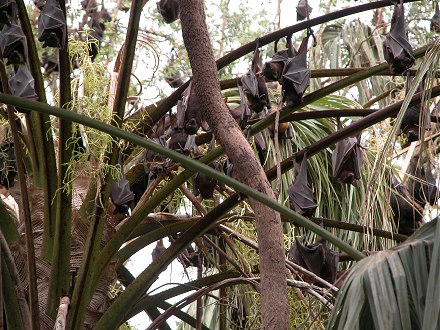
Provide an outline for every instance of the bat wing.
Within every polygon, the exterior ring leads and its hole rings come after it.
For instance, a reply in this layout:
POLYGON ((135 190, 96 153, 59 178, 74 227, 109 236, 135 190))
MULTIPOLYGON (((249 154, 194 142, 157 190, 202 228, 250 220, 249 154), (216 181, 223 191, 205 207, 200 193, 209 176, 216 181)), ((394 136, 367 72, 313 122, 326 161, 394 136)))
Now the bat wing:
POLYGON ((27 58, 27 46, 26 37, 23 32, 20 26, 14 23, 12 24, 4 26, 0 34, 0 50, 3 58, 8 58, 8 64, 20 64, 25 62, 27 58))
POLYGON ((321 271, 325 261, 324 258, 324 250, 322 244, 305 245, 297 239, 295 239, 299 253, 307 267, 310 271, 319 276, 321 275, 321 271))
POLYGON ((242 86, 238 85, 238 88, 240 96, 240 101, 242 108, 241 118, 240 122, 240 126, 242 126, 242 124, 245 126, 249 117, 251 116, 251 111, 247 102, 246 96, 242 86))
POLYGON ((251 69, 248 73, 243 76, 242 75, 241 81, 243 86, 243 90, 248 93, 253 97, 258 98, 259 96, 258 83, 256 74, 251 69))
POLYGON ((288 193, 292 208, 300 214, 305 215, 311 215, 315 209, 316 209, 317 205, 314 199, 313 192, 308 184, 307 175, 307 160, 304 155, 299 172, 295 179, 293 183, 288 189, 288 193))
POLYGON ((1 1, 0 2, 0 24, 10 24, 14 21, 16 20, 17 14, 17 6, 14 0, 3 0, 1 1))
POLYGON ((131 191, 129 181, 125 178, 125 174, 120 180, 113 180, 112 186, 111 197, 115 205, 121 206, 122 205, 131 203, 134 199, 134 193, 131 191))
POLYGON ((299 95, 303 94, 309 85, 310 79, 311 74, 307 64, 307 44, 309 36, 306 36, 303 40, 301 44, 300 48, 297 54, 293 57, 289 58, 284 68, 283 75, 282 74, 283 81, 292 84, 296 93, 299 95))
POLYGON ((431 19, 431 25, 430 27, 432 32, 436 32, 439 33, 440 31, 440 11, 438 2, 436 2, 436 7, 435 12, 432 18, 431 19))
POLYGON ((38 22, 38 40, 43 43, 43 47, 63 48, 65 43, 66 35, 66 20, 63 12, 60 7, 59 3, 55 0, 47 0, 40 14, 38 22))
MULTIPOLYGON (((34 83, 34 79, 29 70, 26 64, 21 64, 18 69, 14 76, 9 80, 9 88, 12 95, 32 100, 37 100, 38 98, 35 92, 34 83)), ((28 113, 30 111, 23 109, 16 107, 17 110, 28 113)))
POLYGON ((186 111, 188 106, 188 100, 190 95, 191 89, 191 82, 190 84, 185 90, 182 95, 182 98, 178 101, 177 106, 177 111, 176 115, 177 121, 177 128, 184 128, 186 111))
POLYGON ((296 8, 297 16, 297 20, 300 21, 306 19, 309 14, 311 13, 312 9, 307 3, 305 0, 299 0, 298 4, 296 8))
POLYGON ((353 137, 349 137, 338 142, 334 151, 332 155, 332 161, 333 177, 338 178, 346 163, 350 158, 354 157, 355 147, 357 144, 357 139, 353 137))

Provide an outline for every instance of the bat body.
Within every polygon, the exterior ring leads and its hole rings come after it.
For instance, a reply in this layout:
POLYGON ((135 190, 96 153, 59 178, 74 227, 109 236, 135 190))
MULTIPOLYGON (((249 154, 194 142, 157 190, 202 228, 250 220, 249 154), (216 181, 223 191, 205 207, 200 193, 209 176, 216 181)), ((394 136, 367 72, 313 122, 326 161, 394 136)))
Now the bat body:
POLYGON ((306 0, 299 0, 298 4, 296 8, 297 16, 297 20, 300 21, 306 19, 310 14, 312 10, 312 8, 307 4, 306 0))
POLYGON ((120 180, 113 180, 112 185, 111 198, 116 207, 115 213, 118 213, 126 217, 129 215, 129 209, 132 209, 134 206, 134 193, 131 191, 129 181, 125 178, 125 174, 120 180))
POLYGON ((165 79, 168 84, 173 88, 177 88, 184 84, 183 79, 182 81, 181 75, 177 72, 173 74, 165 79))
POLYGON ((163 243, 163 240, 161 239, 157 241, 156 246, 153 250, 151 254, 152 254, 152 260, 155 261, 166 249, 163 243))
POLYGON ((396 181, 398 180, 392 177, 393 182, 393 186, 395 190, 391 192, 390 197, 390 203, 393 214, 393 219, 399 234, 408 235, 414 234, 415 229, 419 227, 422 222, 422 214, 423 210, 412 198, 409 193, 407 186, 396 181))
POLYGON ((415 60, 412 48, 408 40, 405 29, 404 12, 403 2, 399 4, 395 4, 390 31, 387 35, 383 44, 384 52, 384 56, 389 65, 390 70, 392 74, 403 74, 414 64, 415 60))
POLYGON ((178 0, 159 0, 161 1, 157 2, 157 7, 159 12, 162 16, 165 22, 169 24, 173 22, 179 18, 180 14, 180 1, 178 0))
POLYGON ((14 23, 4 26, 0 34, 0 49, 2 58, 7 58, 8 60, 6 64, 20 64, 24 63, 27 59, 27 51, 28 53, 26 37, 23 32, 20 26, 14 23))
MULTIPOLYGON (((203 199, 209 199, 213 198, 214 190, 218 183, 217 180, 214 179, 203 173, 197 172, 193 177, 193 191, 195 196, 201 195, 203 199)), ((213 163, 209 164, 209 166, 215 169, 215 167, 213 163)))
MULTIPOLYGON (((303 267, 309 270, 318 276, 330 283, 334 283, 336 281, 339 258, 339 254, 330 249, 326 241, 321 239, 312 244, 304 245, 304 236, 296 238, 289 251, 288 256, 290 260, 303 267)), ((309 281, 314 282, 310 278, 309 281)))
POLYGON ((177 128, 183 128, 186 133, 190 135, 196 134, 198 130, 202 125, 202 117, 201 108, 197 97, 192 87, 192 84, 190 84, 183 94, 182 99, 178 101, 177 108, 177 128))
POLYGON ((10 24, 14 22, 16 22, 17 14, 17 5, 14 0, 0 0, 0 23, 1 25, 6 24, 10 24))
MULTIPOLYGON (((168 161, 166 157, 162 155, 151 150, 146 150, 145 155, 145 160, 144 167, 145 171, 148 175, 148 180, 154 179, 159 173, 163 173, 168 165, 168 161)), ((152 138, 152 141, 165 147, 165 139, 163 135, 162 137, 158 138, 152 138)))
POLYGON ((305 155, 304 155, 297 175, 293 183, 288 187, 288 192, 290 203, 291 208, 296 212, 304 216, 309 217, 313 215, 317 205, 314 199, 313 192, 308 184, 307 173, 307 159, 305 155))
POLYGON ((51 47, 63 49, 65 44, 67 31, 66 28, 66 19, 62 10, 57 0, 47 0, 40 14, 38 21, 38 40, 43 43, 43 47, 51 47))
POLYGON ((433 175, 429 167, 425 170, 424 166, 417 166, 417 162, 413 160, 410 165, 409 173, 414 177, 409 178, 408 187, 409 192, 417 203, 424 207, 426 204, 435 205, 438 199, 438 189, 436 185, 436 180, 433 175))
POLYGON ((59 70, 58 64, 57 60, 54 60, 50 58, 47 52, 43 52, 42 54, 42 58, 41 65, 44 69, 45 71, 45 73, 49 74, 52 72, 58 72, 59 70))
MULTIPOLYGON (((34 83, 34 79, 29 70, 26 64, 20 64, 17 71, 13 77, 9 79, 9 88, 12 95, 32 100, 37 100, 38 98, 35 92, 34 83)), ((29 113, 29 110, 16 107, 19 112, 29 113)))
POLYGON ((435 12, 432 18, 431 17, 431 22, 430 27, 432 32, 435 32, 440 33, 440 11, 438 2, 436 2, 435 11, 435 12))
MULTIPOLYGON (((332 163, 333 177, 344 183, 356 186, 361 177, 361 169, 363 161, 363 155, 360 144, 360 134, 356 137, 349 137, 338 142, 332 156, 332 163)), ((338 128, 342 127, 338 120, 338 128)))

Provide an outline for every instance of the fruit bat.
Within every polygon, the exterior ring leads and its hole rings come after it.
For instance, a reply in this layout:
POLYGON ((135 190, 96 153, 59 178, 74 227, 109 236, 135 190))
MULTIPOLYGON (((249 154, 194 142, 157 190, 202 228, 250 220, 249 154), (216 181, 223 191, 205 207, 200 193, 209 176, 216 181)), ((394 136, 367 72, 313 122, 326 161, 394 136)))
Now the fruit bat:
POLYGON ((286 37, 287 45, 287 49, 282 49, 284 50, 277 51, 277 41, 274 48, 275 53, 270 61, 265 63, 263 67, 263 74, 265 78, 269 81, 277 81, 281 82, 282 76, 283 70, 284 72, 284 67, 288 59, 296 55, 296 52, 293 47, 291 40, 291 36, 286 37))
POLYGON ((57 0, 47 0, 40 14, 38 21, 38 40, 43 43, 42 47, 51 47, 63 49, 65 44, 67 31, 66 28, 66 19, 64 14, 57 0))
POLYGON ((283 102, 286 102, 287 106, 292 107, 296 106, 302 103, 303 94, 309 85, 311 74, 311 72, 307 65, 307 46, 309 38, 311 34, 310 30, 309 30, 306 37, 304 38, 296 55, 289 58, 284 66, 281 83, 283 86, 283 102))
POLYGON ((166 249, 163 243, 163 240, 161 239, 157 241, 156 246, 153 250, 151 254, 152 256, 152 260, 155 261, 166 249))
POLYGON ((7 24, 16 23, 17 13, 17 6, 14 0, 0 0, 0 24, 7 24))
MULTIPOLYGON (((405 134, 407 141, 410 142, 418 141, 419 139, 420 123, 422 123, 425 129, 430 129, 430 116, 427 110, 422 105, 421 101, 417 101, 419 102, 414 103, 408 107, 401 121, 400 130, 397 134, 405 134), (420 118, 422 114, 425 118, 420 118), (420 121, 423 120, 423 122, 420 121)), ((407 86, 407 91, 411 83, 411 79, 408 79, 407 86)), ((421 84, 418 89, 420 93, 423 87, 421 86, 424 84, 421 84)))
POLYGON ((297 16, 297 21, 301 21, 307 18, 310 14, 312 10, 312 8, 308 5, 306 0, 299 0, 298 4, 296 8, 297 16))
POLYGON ((44 69, 46 74, 49 74, 53 72, 57 72, 59 71, 58 62, 57 60, 54 60, 50 58, 47 52, 43 52, 42 54, 42 58, 41 65, 44 69))
MULTIPOLYGON (((332 161, 333 177, 346 184, 351 184, 356 187, 361 177, 361 169, 363 161, 363 153, 360 144, 360 133, 355 137, 349 137, 342 140, 337 143, 332 155, 332 161)), ((338 119, 338 129, 343 127, 338 119)))
MULTIPOLYGON (((134 194, 131 190, 129 181, 126 178, 123 172, 121 178, 118 180, 114 179, 112 183, 111 198, 113 203, 116 207, 115 213, 118 213, 126 217, 129 215, 129 209, 133 209, 134 194)), ((123 170, 122 161, 122 157, 120 153, 118 162, 122 172, 123 170)))
MULTIPOLYGON (((144 167, 145 171, 148 175, 148 182, 156 177, 158 173, 163 173, 168 163, 166 157, 162 155, 151 150, 146 150, 145 155, 145 160, 144 167)), ((152 138, 152 141, 163 146, 167 145, 166 144, 165 138, 166 137, 162 136, 158 138, 152 138)))
POLYGON ((387 61, 392 74, 403 74, 414 64, 415 60, 412 48, 408 40, 405 29, 404 12, 404 8, 402 0, 401 0, 399 4, 395 4, 390 31, 387 35, 383 44, 385 61, 387 61))
POLYGON ((24 63, 27 59, 27 51, 28 53, 26 38, 20 26, 14 23, 4 26, 0 34, 0 50, 3 58, 7 58, 8 60, 7 65, 12 64, 20 64, 24 63))
POLYGON ((157 7, 159 12, 162 16, 165 22, 169 24, 173 22, 179 18, 180 12, 180 1, 178 0, 159 0, 161 1, 157 2, 157 7))
POLYGON ((197 146, 195 142, 195 135, 189 135, 182 130, 184 129, 173 129, 170 135, 170 139, 168 142, 168 148, 188 156, 193 152, 194 154, 198 154, 198 150, 197 146))
MULTIPOLYGON (((240 128, 244 129, 247 125, 248 120, 251 116, 251 111, 248 104, 246 94, 241 85, 238 85, 238 89, 240 97, 240 117, 238 121, 240 128)), ((236 120, 237 118, 238 117, 234 117, 234 113, 233 116, 236 120)))
POLYGON ((289 251, 288 256, 292 261, 304 268, 309 270, 318 276, 330 283, 334 283, 336 281, 339 258, 339 254, 330 249, 326 241, 322 239, 318 239, 314 244, 304 244, 304 240, 305 236, 301 236, 300 239, 296 238, 289 251))
POLYGON ((178 101, 177 108, 177 128, 183 128, 186 133, 190 135, 196 134, 198 130, 202 125, 201 110, 197 97, 191 83, 190 84, 183 94, 181 100, 178 101))
POLYGON ((426 204, 435 205, 438 199, 438 190, 436 184, 436 180, 432 174, 430 166, 427 166, 426 171, 423 165, 417 167, 417 161, 413 159, 410 164, 409 173, 413 176, 409 178, 408 187, 409 192, 417 203, 424 207, 426 204))
POLYGON ((14 186, 14 180, 16 176, 17 172, 15 161, 14 147, 14 143, 11 141, 4 141, 0 146, 0 185, 8 189, 14 186))
POLYGON ((288 192, 290 203, 290 207, 296 212, 304 216, 308 217, 312 216, 317 206, 317 205, 314 199, 313 192, 308 184, 307 173, 307 159, 306 155, 304 155, 300 166, 294 181, 288 188, 288 192))
MULTIPOLYGON (((218 183, 217 180, 216 180, 205 174, 200 172, 197 172, 193 177, 193 192, 195 196, 201 195, 203 199, 209 199, 213 198, 214 190, 218 183)), ((214 169, 216 169, 214 163, 209 164, 209 166, 214 169)))
POLYGON ((184 84, 184 83, 179 72, 177 72, 165 78, 166 82, 173 88, 177 88, 184 84))
MULTIPOLYGON (((32 100, 37 100, 38 98, 35 92, 34 83, 34 79, 29 70, 26 64, 22 64, 18 66, 18 70, 16 71, 15 75, 10 78, 8 83, 11 94, 15 96, 24 98, 32 100)), ((29 110, 16 107, 16 111, 17 110, 24 113, 29 113, 29 110)))
POLYGON ((430 27, 432 32, 435 32, 440 33, 440 11, 438 2, 436 2, 435 8, 435 12, 432 18, 431 19, 431 23, 430 27))
POLYGON ((260 68, 259 69, 258 63, 260 60, 259 44, 257 40, 257 42, 252 61, 251 69, 241 78, 241 83, 247 99, 249 104, 249 108, 253 111, 257 113, 261 112, 265 107, 269 108, 271 107, 264 75, 258 72, 260 68))
POLYGON ((397 181, 397 180, 393 174, 391 178, 394 190, 391 191, 390 196, 390 204, 392 211, 393 215, 393 219, 396 226, 399 234, 408 235, 413 234, 416 229, 422 221, 422 216, 423 210, 421 206, 412 199, 408 190, 407 186, 397 181))

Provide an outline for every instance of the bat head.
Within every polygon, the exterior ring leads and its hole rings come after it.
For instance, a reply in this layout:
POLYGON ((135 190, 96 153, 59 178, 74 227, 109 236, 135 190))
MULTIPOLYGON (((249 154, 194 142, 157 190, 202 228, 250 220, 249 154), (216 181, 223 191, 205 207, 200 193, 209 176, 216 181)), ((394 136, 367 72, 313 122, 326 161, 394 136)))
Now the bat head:
POLYGON ((14 23, 4 26, 0 34, 0 50, 3 58, 7 58, 8 60, 7 65, 14 64, 21 64, 26 62, 27 56, 27 45, 26 38, 20 26, 14 23))
MULTIPOLYGON (((201 195, 203 199, 209 199, 213 198, 214 190, 218 183, 217 180, 214 179, 210 177, 205 174, 198 172, 194 177, 193 181, 194 189, 193 188, 195 197, 196 196, 201 195)), ((212 163, 210 166, 213 167, 212 163)))
POLYGON ((0 3, 0 24, 11 24, 12 22, 16 22, 17 12, 17 6, 14 0, 1 0, 0 3))
POLYGON ((403 116, 400 128, 401 132, 403 132, 409 142, 413 142, 419 140, 419 123, 421 103, 417 103, 409 107, 408 108, 403 116))
POLYGON ((300 21, 306 19, 309 14, 310 16, 311 10, 312 12, 312 7, 309 6, 305 0, 299 0, 298 4, 296 8, 297 16, 297 20, 300 21))
POLYGON ((169 24, 173 22, 179 18, 180 14, 180 5, 179 0, 159 0, 161 1, 157 2, 157 7, 159 12, 162 16, 165 22, 169 24))
POLYGON ((263 67, 263 74, 266 79, 270 81, 278 81, 281 77, 283 71, 284 65, 284 63, 280 62, 266 62, 263 67))

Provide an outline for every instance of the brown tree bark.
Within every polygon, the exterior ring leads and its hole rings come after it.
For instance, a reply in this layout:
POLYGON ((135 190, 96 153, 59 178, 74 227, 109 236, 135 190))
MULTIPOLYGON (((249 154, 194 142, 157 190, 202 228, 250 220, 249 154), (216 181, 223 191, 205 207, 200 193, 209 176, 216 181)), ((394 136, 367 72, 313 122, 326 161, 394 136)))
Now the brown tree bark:
MULTIPOLYGON (((192 82, 205 118, 233 164, 234 177, 242 182, 274 199, 274 193, 259 161, 223 101, 211 44, 205 19, 204 4, 203 0, 181 0, 181 21, 183 38, 189 57, 193 75, 192 82)), ((281 330, 289 328, 289 313, 285 272, 285 256, 280 215, 268 207, 252 199, 250 201, 256 217, 256 226, 260 249, 261 297, 262 329, 274 329, 281 330)))

